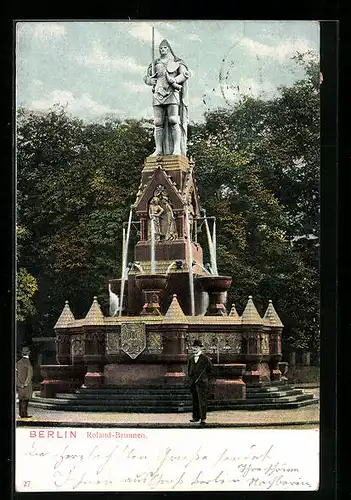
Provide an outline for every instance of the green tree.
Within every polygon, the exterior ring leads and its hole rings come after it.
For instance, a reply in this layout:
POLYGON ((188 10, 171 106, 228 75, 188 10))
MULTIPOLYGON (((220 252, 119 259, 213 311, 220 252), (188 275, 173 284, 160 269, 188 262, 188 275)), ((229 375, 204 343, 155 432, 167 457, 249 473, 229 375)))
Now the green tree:
MULTIPOLYGON (((16 320, 19 322, 25 322, 28 318, 36 313, 36 310, 33 299, 36 291, 38 290, 37 281, 25 268, 21 267, 17 270, 16 279, 16 320)), ((23 226, 16 226, 17 246, 17 254, 21 254, 21 249, 23 242, 26 238, 27 232, 23 226)))
POLYGON ((18 119, 17 162, 18 168, 18 220, 29 229, 29 237, 20 255, 20 263, 37 277, 39 290, 36 296, 40 327, 48 335, 62 309, 65 299, 70 300, 74 312, 78 317, 86 314, 94 295, 98 294, 103 306, 107 309, 108 298, 107 283, 108 278, 121 276, 122 223, 127 219, 130 206, 134 200, 144 158, 150 154, 152 146, 150 125, 146 122, 111 120, 101 124, 87 124, 70 116, 59 107, 44 115, 21 110, 18 119))
POLYGON ((288 88, 281 88, 277 97, 270 100, 255 99, 245 96, 233 109, 220 109, 207 114, 205 124, 193 126, 190 131, 189 149, 196 161, 196 176, 202 203, 208 214, 217 217, 219 272, 233 275, 233 285, 228 298, 243 309, 249 294, 253 295, 261 315, 269 299, 273 301, 285 325, 283 341, 285 347, 306 348, 316 352, 319 344, 319 275, 318 271, 319 193, 319 71, 316 59, 308 55, 297 54, 296 61, 305 67, 307 77, 288 88))

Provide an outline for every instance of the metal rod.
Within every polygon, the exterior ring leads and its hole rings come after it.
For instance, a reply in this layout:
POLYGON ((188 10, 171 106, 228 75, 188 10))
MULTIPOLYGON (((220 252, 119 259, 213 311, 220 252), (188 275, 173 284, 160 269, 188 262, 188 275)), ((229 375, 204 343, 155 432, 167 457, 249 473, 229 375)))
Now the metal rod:
POLYGON ((215 267, 214 271, 217 276, 218 274, 217 263, 217 259, 216 240, 216 218, 213 218, 213 227, 212 238, 212 242, 214 257, 215 267))
POLYGON ((195 307, 194 292, 193 271, 192 267, 193 263, 192 250, 192 245, 191 238, 190 225, 189 212, 187 207, 186 210, 186 217, 187 233, 188 255, 189 280, 189 285, 191 304, 191 315, 194 316, 195 314, 195 307))
POLYGON ((123 302, 124 291, 125 283, 126 265, 128 254, 128 245, 132 218, 133 204, 130 209, 128 224, 127 232, 124 245, 124 249, 122 263, 121 287, 120 297, 120 301, 119 316, 122 316, 123 302))
POLYGON ((154 27, 152 27, 152 77, 155 73, 155 57, 154 42, 155 44, 154 35, 154 27))
POLYGON ((152 274, 156 274, 156 269, 155 250, 155 222, 153 218, 150 219, 151 237, 151 272, 152 274))
POLYGON ((205 218, 205 224, 208 241, 210 255, 211 267, 213 271, 213 272, 216 276, 218 274, 214 251, 212 238, 208 223, 207 218, 205 218))

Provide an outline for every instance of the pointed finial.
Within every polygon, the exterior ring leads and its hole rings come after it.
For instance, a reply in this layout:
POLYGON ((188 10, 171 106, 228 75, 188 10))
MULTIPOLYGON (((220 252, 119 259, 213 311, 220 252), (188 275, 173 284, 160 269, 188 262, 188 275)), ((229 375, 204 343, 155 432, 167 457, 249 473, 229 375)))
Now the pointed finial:
POLYGON ((75 320, 75 319, 71 310, 69 306, 69 304, 68 300, 65 300, 65 304, 60 316, 59 317, 54 327, 54 329, 63 328, 68 328, 75 320))
POLYGON ((241 319, 235 307, 235 304, 233 303, 230 311, 228 315, 228 317, 230 317, 232 322, 240 321, 241 319))
POLYGON ((187 323, 187 320, 181 307, 178 301, 177 296, 178 295, 174 294, 173 295, 172 301, 165 315, 163 322, 172 324, 177 323, 187 323))
POLYGON ((262 319, 257 310, 252 299, 252 298, 251 294, 248 298, 248 301, 246 306, 242 314, 241 318, 242 324, 248 324, 261 325, 262 323, 262 319))
POLYGON ((84 322, 84 326, 104 325, 104 317, 99 304, 96 296, 93 297, 93 302, 85 318, 84 322))
POLYGON ((273 305, 273 303, 271 299, 270 298, 269 303, 267 309, 263 318, 265 324, 269 326, 283 328, 283 324, 273 305))

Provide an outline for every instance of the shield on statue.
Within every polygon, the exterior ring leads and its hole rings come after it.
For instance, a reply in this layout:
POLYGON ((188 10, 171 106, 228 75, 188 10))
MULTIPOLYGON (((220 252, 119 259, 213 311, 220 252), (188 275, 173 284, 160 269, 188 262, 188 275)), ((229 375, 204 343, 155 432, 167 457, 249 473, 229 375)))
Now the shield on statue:
POLYGON ((121 335, 120 333, 121 348, 128 356, 134 359, 144 351, 146 347, 146 340, 145 323, 141 322, 126 322, 121 324, 121 335))

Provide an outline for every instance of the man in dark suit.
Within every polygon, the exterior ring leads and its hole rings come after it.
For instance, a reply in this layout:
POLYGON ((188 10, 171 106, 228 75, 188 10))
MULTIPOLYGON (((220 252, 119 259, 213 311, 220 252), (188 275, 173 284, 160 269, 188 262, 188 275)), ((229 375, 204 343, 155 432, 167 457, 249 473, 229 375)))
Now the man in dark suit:
POLYGON ((198 422, 200 419, 200 425, 205 425, 206 421, 207 405, 207 400, 209 381, 212 370, 212 365, 211 361, 202 351, 203 346, 200 340, 195 340, 193 344, 193 352, 189 358, 187 364, 187 377, 192 396, 193 408, 193 412, 191 422, 198 422))
POLYGON ((31 363, 29 359, 30 351, 28 347, 22 347, 22 357, 16 364, 16 387, 18 395, 19 403, 19 416, 22 418, 30 418, 27 410, 29 401, 32 396, 32 386, 33 368, 31 363))

